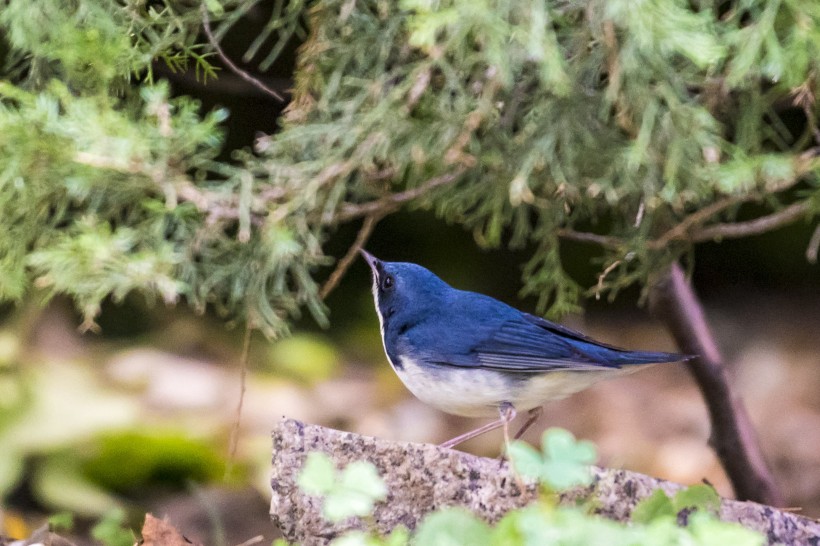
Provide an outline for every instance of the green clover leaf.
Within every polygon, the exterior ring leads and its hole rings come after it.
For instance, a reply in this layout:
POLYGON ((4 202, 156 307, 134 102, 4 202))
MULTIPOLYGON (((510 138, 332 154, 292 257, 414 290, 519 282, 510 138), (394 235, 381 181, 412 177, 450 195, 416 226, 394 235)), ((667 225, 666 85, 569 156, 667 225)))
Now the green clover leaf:
POLYGON ((542 454, 524 442, 512 442, 509 448, 509 455, 516 472, 525 477, 539 480, 542 484, 553 490, 561 490, 580 485, 588 485, 592 479, 588 466, 595 462, 597 455, 594 445, 587 441, 577 441, 571 433, 563 429, 551 428, 545 432, 542 438, 542 454))
POLYGON ((300 488, 307 493, 313 495, 324 495, 331 491, 335 480, 336 470, 331 460, 326 454, 318 452, 312 452, 308 454, 302 469, 297 478, 297 483, 300 488))
POLYGON ((313 452, 309 454, 296 482, 302 490, 309 494, 324 497, 323 514, 329 521, 338 522, 352 516, 365 516, 371 513, 375 502, 386 498, 387 488, 376 469, 371 463, 363 461, 353 462, 340 472, 335 467, 332 461, 326 454, 313 452))

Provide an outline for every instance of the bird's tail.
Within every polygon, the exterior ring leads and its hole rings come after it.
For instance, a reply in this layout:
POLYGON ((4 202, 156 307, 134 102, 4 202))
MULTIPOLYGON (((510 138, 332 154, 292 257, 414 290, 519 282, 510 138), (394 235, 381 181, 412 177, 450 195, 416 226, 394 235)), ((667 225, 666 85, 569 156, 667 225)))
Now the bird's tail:
POLYGON ((694 358, 694 355, 688 355, 675 353, 659 352, 633 351, 621 350, 623 351, 614 351, 614 354, 609 355, 608 359, 612 364, 621 365, 633 365, 663 363, 682 362, 694 358))

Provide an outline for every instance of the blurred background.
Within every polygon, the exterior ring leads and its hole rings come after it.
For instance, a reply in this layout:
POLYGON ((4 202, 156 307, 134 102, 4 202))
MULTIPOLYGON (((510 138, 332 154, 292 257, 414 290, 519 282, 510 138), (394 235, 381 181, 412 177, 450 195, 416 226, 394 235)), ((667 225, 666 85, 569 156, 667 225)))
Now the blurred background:
MULTIPOLYGON (((26 536, 49 515, 71 512, 79 522, 75 533, 103 517, 138 526, 146 510, 169 518, 186 536, 213 544, 236 544, 262 534, 268 541, 276 535, 268 516, 268 477, 271 455, 270 431, 283 416, 369 435, 405 441, 440 442, 482 423, 443 414, 412 398, 389 367, 384 356, 365 263, 358 259, 328 300, 331 324, 324 330, 307 318, 294 325, 292 337, 278 341, 253 335, 236 455, 230 456, 230 437, 237 422, 243 330, 227 328, 217 317, 195 315, 185 307, 149 306, 138 297, 104 305, 98 333, 78 334, 80 320, 70 301, 57 299, 42 307, 35 297, 19 306, 0 308, 0 489, 3 493, 2 532, 10 536, 26 536)), ((805 252, 814 226, 799 224, 766 235, 720 244, 700 244, 694 258, 693 280, 730 369, 733 385, 751 415, 766 456, 790 506, 803 515, 820 518, 820 265, 808 263, 805 252)), ((593 387, 566 400, 551 403, 525 438, 536 443, 545 427, 560 426, 598 445, 601 465, 624 468, 687 484, 709 481, 725 496, 732 491, 708 442, 710 430, 705 405, 685 365, 662 365, 593 387)), ((411 211, 381 221, 366 249, 385 260, 419 262, 456 287, 486 293, 528 312, 534 311, 535 301, 519 298, 521 267, 530 251, 483 251, 463 229, 449 226, 428 213, 411 211)), ((217 81, 202 85, 191 72, 174 72, 157 63, 154 74, 170 81, 176 93, 200 97, 204 112, 221 105, 228 108, 226 158, 232 150, 250 146, 257 135, 274 132, 283 106, 224 70, 217 81)), ((588 300, 583 315, 565 317, 562 323, 603 341, 631 349, 676 351, 663 327, 649 319, 637 291, 625 291, 614 301, 588 300)), ((566 243, 563 257, 582 286, 595 286, 599 271, 588 246, 566 243)), ((473 453, 497 457, 502 443, 500 432, 485 435, 459 447, 473 453)), ((293 69, 293 48, 287 49, 265 81, 272 86, 286 86, 293 69)), ((325 246, 329 255, 341 257, 356 237, 357 224, 342 227, 325 246)), ((248 42, 227 37, 222 43, 229 56, 239 59, 248 42)))

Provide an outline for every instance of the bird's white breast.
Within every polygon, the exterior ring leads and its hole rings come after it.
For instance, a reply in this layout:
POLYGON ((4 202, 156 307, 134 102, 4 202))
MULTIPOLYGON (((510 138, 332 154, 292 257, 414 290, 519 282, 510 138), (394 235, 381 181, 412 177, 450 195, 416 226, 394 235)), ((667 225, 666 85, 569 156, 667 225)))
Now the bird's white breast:
POLYGON ((555 371, 526 378, 516 377, 493 370, 444 366, 423 366, 407 357, 401 357, 401 368, 393 368, 407 388, 420 400, 447 413, 469 417, 497 417, 499 405, 503 402, 510 402, 517 411, 525 411, 540 406, 549 401, 561 399, 586 388, 598 381, 633 371, 637 366, 619 369, 603 369, 599 371, 555 371))
POLYGON ((470 417, 497 416, 499 403, 512 396, 514 392, 511 382, 503 375, 495 371, 439 366, 434 367, 423 366, 407 357, 401 357, 401 368, 395 368, 399 377, 408 389, 420 400, 447 413, 470 417))

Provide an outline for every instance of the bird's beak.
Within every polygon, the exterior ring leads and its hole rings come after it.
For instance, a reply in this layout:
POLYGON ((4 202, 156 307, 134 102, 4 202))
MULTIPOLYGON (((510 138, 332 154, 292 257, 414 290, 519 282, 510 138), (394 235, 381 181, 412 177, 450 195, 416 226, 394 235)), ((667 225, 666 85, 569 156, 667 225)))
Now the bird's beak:
POLYGON ((359 251, 375 275, 379 269, 377 267, 380 262, 376 257, 361 248, 359 251))

